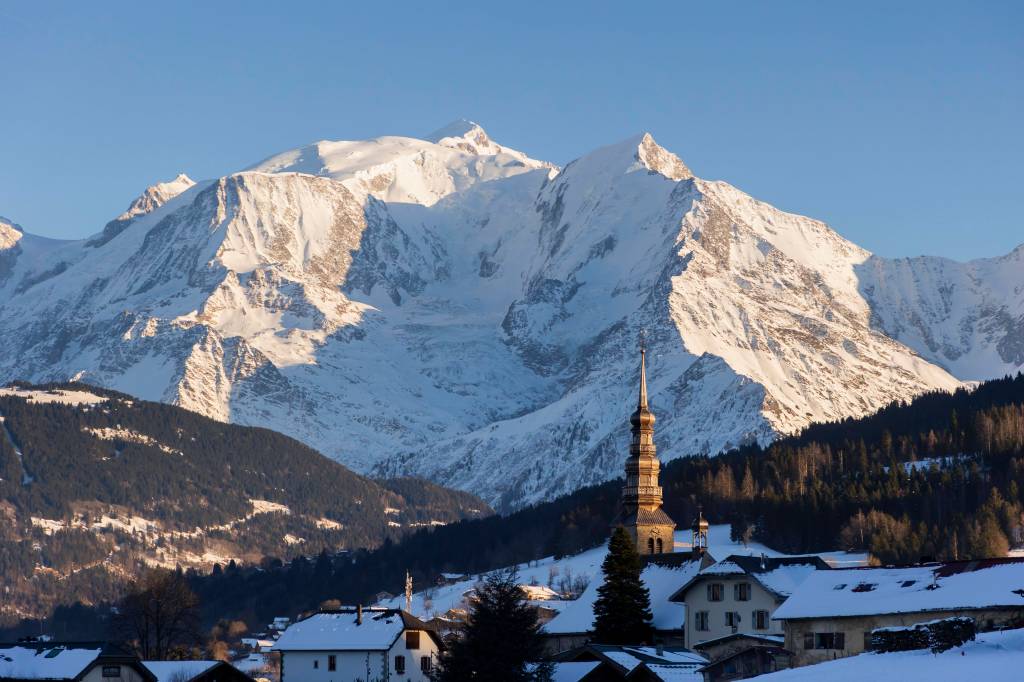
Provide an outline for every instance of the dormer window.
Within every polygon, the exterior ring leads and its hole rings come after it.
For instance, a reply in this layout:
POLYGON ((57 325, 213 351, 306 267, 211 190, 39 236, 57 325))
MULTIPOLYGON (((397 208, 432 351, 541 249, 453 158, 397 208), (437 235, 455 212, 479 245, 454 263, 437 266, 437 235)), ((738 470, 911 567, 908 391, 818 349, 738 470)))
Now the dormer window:
POLYGON ((861 582, 853 588, 852 587, 852 592, 856 592, 860 593, 873 591, 877 587, 876 583, 861 582))
POLYGON ((905 580, 901 582, 901 587, 907 588, 913 586, 918 581, 914 580, 905 580))

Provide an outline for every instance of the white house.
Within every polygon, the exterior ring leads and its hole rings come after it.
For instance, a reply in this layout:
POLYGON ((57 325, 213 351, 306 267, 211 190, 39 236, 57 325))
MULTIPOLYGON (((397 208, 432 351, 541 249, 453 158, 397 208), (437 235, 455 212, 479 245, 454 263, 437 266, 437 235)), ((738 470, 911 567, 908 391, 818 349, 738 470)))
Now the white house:
POLYGON ((785 648, 795 653, 795 665, 805 665, 857 654, 869 649, 871 630, 885 627, 904 627, 938 619, 957 616, 972 617, 981 631, 1017 626, 1024 621, 1024 559, 1001 558, 976 561, 959 561, 903 567, 880 567, 834 570, 810 575, 776 612, 775 617, 784 624, 785 648))
POLYGON ((319 612, 288 627, 272 648, 281 655, 281 682, 428 682, 430 674, 444 645, 438 634, 421 621, 404 611, 375 607, 350 607, 337 610, 319 612))
POLYGON ((830 568, 819 556, 774 557, 733 555, 702 569, 671 596, 671 601, 686 603, 685 647, 692 649, 699 644, 734 634, 747 633, 754 635, 782 634, 781 624, 772 622, 775 611, 807 576, 819 570, 826 570, 830 568))

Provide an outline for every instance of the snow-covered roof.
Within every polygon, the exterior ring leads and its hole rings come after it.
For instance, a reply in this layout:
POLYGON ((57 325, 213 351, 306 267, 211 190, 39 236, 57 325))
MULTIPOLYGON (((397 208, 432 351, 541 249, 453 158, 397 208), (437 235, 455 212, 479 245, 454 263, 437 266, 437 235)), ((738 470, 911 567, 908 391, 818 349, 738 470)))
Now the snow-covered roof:
POLYGON ((71 680, 76 679, 94 665, 106 664, 127 665, 136 669, 144 680, 152 679, 150 674, 142 668, 137 658, 120 648, 106 643, 98 642, 36 642, 34 643, 0 644, 0 680, 71 680))
POLYGON ((143 665, 156 676, 158 682, 180 682, 184 679, 193 679, 221 663, 220 661, 210 661, 206 660, 194 661, 143 661, 143 665))
POLYGON ((98 645, 85 648, 74 648, 61 645, 53 646, 14 646, 0 646, 0 679, 14 679, 51 680, 74 679, 97 659, 102 652, 102 647, 98 645))
MULTIPOLYGON (((683 680, 700 679, 699 670, 708 663, 707 659, 699 654, 684 648, 659 648, 648 646, 630 646, 591 644, 572 655, 579 659, 594 658, 603 661, 616 668, 624 676, 635 675, 637 670, 642 668, 654 673, 662 680, 683 680)), ((645 676, 641 679, 649 679, 645 676)))
POLYGON ((704 678, 700 666, 669 666, 654 664, 648 664, 647 669, 663 682, 703 682, 704 678))
POLYGON ((774 612, 773 619, 789 619, 854 616, 994 607, 1024 607, 1024 559, 992 559, 975 562, 955 562, 908 567, 845 569, 817 572, 809 575, 795 592, 774 612))
POLYGON ((669 598, 679 601, 684 601, 686 591, 701 578, 748 575, 766 589, 781 598, 787 597, 810 575, 820 570, 829 571, 829 566, 819 555, 771 557, 763 555, 759 557, 752 556, 732 555, 703 569, 669 598))
POLYGON ((248 673, 260 672, 267 669, 268 666, 267 655, 262 653, 251 653, 246 656, 232 662, 232 665, 239 670, 248 673))
POLYGON ((288 627, 273 646, 273 651, 324 651, 347 650, 361 651, 386 650, 408 629, 425 631, 436 639, 436 635, 425 623, 400 610, 363 608, 361 624, 356 609, 344 609, 336 611, 317 613, 288 627))
POLYGON ((552 672, 551 682, 577 682, 601 664, 597 661, 586 661, 582 662, 562 662, 554 664, 552 672))
POLYGON ((529 585, 523 584, 520 588, 528 600, 535 601, 546 601, 559 600, 560 596, 558 592, 545 585, 529 585))

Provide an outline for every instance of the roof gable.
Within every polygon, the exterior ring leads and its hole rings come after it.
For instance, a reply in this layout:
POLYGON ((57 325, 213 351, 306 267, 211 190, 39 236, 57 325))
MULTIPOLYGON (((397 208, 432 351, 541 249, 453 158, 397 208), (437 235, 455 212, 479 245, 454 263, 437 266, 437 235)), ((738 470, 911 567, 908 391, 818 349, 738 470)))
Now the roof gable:
POLYGON ((704 568, 670 596, 670 600, 676 602, 685 602, 686 593, 695 585, 706 580, 718 578, 748 576, 778 599, 785 599, 811 574, 817 571, 829 571, 833 569, 818 555, 777 557, 731 555, 720 561, 704 568))

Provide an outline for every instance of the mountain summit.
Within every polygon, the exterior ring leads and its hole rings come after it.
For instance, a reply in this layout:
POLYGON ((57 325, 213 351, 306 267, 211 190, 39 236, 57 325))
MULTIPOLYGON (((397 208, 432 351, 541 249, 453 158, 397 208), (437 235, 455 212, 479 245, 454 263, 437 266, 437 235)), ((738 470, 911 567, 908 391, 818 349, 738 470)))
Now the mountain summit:
POLYGON ((507 510, 617 475, 627 446, 637 331, 647 329, 650 402, 659 416, 659 450, 665 459, 770 440, 811 423, 865 414, 888 402, 1024 369, 1024 252, 966 263, 930 258, 891 260, 872 255, 817 220, 780 211, 723 182, 705 181, 646 133, 603 147, 559 168, 494 142, 475 122, 458 121, 423 139, 393 136, 360 141, 322 141, 275 155, 236 174, 191 184, 115 219, 99 237, 79 242, 54 242, 26 234, 0 253, 0 330, 10 351, 0 358, 0 380, 50 381, 77 378, 238 423, 267 426, 296 437, 361 472, 419 475, 476 493, 507 510))

